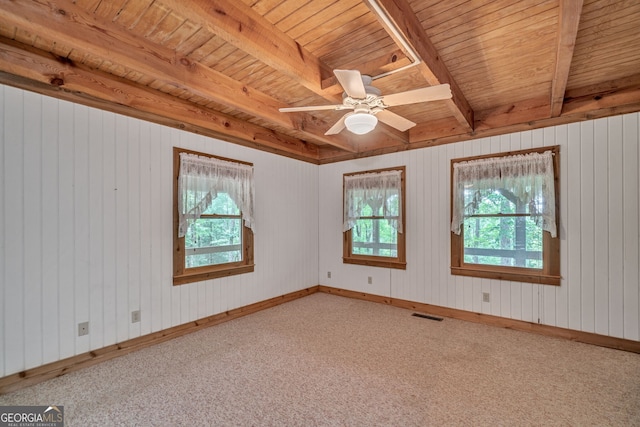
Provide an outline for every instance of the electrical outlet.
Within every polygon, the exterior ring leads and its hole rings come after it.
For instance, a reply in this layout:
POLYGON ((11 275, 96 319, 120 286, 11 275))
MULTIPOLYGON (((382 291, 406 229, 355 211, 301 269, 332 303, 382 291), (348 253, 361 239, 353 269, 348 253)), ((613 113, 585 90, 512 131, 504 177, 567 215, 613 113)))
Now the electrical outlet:
POLYGON ((370 276, 368 276, 368 284, 372 284, 372 277, 370 276))
POLYGON ((487 303, 490 302, 490 293, 486 292, 483 292, 482 295, 482 301, 487 303))
POLYGON ((82 336, 90 334, 89 333, 89 322, 83 322, 78 324, 78 336, 82 336))
POLYGON ((327 278, 329 278, 330 280, 331 276, 331 271, 328 271, 327 274, 327 278))
POLYGON ((136 310, 131 312, 131 323, 136 323, 140 322, 141 318, 140 314, 140 310, 136 310))

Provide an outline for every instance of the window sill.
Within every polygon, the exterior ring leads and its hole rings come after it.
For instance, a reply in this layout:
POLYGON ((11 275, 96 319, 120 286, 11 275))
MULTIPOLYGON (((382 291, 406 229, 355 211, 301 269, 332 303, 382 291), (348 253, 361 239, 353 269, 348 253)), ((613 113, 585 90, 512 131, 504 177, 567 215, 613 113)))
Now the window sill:
POLYGON ((377 257, 367 257, 349 258, 343 257, 343 263, 348 264, 353 264, 377 267, 390 268, 406 270, 406 262, 403 262, 392 259, 386 260, 382 260, 377 257))
POLYGON ((180 275, 173 275, 173 285, 181 285, 194 282, 208 280, 223 277, 247 273, 254 272, 255 263, 249 265, 243 265, 230 267, 226 267, 213 270, 214 269, 208 269, 203 271, 191 272, 180 275))
POLYGON ((539 273, 526 269, 522 269, 522 271, 507 271, 500 269, 477 268, 461 267, 451 267, 451 274, 472 277, 486 278, 498 280, 504 280, 549 285, 560 286, 561 282, 561 276, 556 276, 539 273))

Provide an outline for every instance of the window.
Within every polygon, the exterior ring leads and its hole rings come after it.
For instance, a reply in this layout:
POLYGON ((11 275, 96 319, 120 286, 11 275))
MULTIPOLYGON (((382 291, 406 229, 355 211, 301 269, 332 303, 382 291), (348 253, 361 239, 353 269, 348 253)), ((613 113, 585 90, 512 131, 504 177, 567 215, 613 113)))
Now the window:
POLYGON ((349 174, 345 174, 343 178, 344 191, 343 242, 343 262, 348 263, 402 269, 406 269, 404 221, 405 202, 404 198, 405 190, 404 167, 393 168, 349 174))
POLYGON ((253 165, 182 149, 174 148, 174 285, 177 285, 219 277, 254 271, 253 254, 253 165))
POLYGON ((557 183, 559 146, 508 153, 504 155, 494 155, 452 160, 451 241, 451 274, 508 280, 560 285, 559 240, 556 229, 558 197, 557 183))

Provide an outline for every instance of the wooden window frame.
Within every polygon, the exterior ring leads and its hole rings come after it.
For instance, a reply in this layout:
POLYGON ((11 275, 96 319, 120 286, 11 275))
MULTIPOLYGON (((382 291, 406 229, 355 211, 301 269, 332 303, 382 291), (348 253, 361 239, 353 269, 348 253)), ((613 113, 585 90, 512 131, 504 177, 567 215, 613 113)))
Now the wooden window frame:
MULTIPOLYGON (((245 162, 190 150, 174 147, 173 152, 173 233, 173 285, 179 285, 222 277, 253 272, 254 268, 254 238, 252 230, 244 225, 242 219, 242 244, 243 260, 237 262, 191 268, 185 268, 185 237, 178 238, 179 219, 178 214, 178 180, 180 165, 180 153, 186 153, 238 163, 252 165, 252 163, 245 162)), ((211 217, 221 217, 215 215, 211 217)))
POLYGON ((450 198, 450 206, 451 218, 453 214, 453 171, 455 163, 486 158, 501 157, 533 153, 553 152, 554 177, 556 216, 556 223, 558 227, 557 237, 553 238, 549 232, 543 230, 542 254, 543 268, 537 269, 517 267, 470 264, 464 262, 464 227, 462 227, 460 236, 450 231, 451 239, 451 274, 465 276, 541 284, 560 286, 561 282, 560 268, 559 207, 559 164, 560 146, 549 146, 523 150, 455 159, 451 159, 450 198))
MULTIPOLYGON (((406 178, 406 166, 394 167, 356 172, 352 173, 345 173, 344 176, 349 176, 387 171, 401 171, 401 188, 402 196, 400 201, 402 210, 401 217, 402 217, 403 231, 397 232, 397 257, 388 257, 369 255, 352 254, 352 230, 343 232, 343 263, 379 267, 401 269, 406 270, 406 213, 406 190, 405 186, 406 178)), ((344 211, 344 179, 343 177, 343 213, 344 211)))

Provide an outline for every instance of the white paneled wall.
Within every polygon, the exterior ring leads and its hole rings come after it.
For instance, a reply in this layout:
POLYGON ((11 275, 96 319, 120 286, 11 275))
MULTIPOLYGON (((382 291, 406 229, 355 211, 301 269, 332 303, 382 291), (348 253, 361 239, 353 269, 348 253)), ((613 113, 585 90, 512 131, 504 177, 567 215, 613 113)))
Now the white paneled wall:
POLYGON ((320 166, 298 161, 0 85, 0 376, 6 375, 318 284, 618 337, 640 341, 639 243, 640 165, 640 113, 320 166), (550 145, 561 145, 561 265, 563 280, 560 287, 454 276, 449 274, 449 159, 550 145), (172 287, 172 146, 176 146, 251 162, 255 164, 256 204, 255 273, 172 287), (402 165, 407 165, 407 271, 342 264, 342 173, 402 165), (89 321, 89 336, 77 337, 77 323, 89 321), (130 323, 130 312, 141 310, 141 323, 130 323), (491 302, 482 302, 482 292, 490 292, 491 302))
POLYGON ((640 178, 639 173, 640 113, 608 118, 369 158, 320 166, 320 248, 319 283, 335 287, 419 302, 635 340, 640 340, 639 245, 640 178), (563 278, 561 286, 538 285, 514 282, 453 276, 449 273, 450 259, 450 159, 551 145, 561 145, 560 198, 561 271, 563 278), (342 264, 341 208, 342 204, 342 173, 406 165, 407 181, 407 271, 342 264), (482 292, 490 292, 490 303, 482 302, 482 292), (367 276, 373 276, 373 284, 367 285, 367 276))
POLYGON ((318 166, 125 117, 0 85, 0 377, 221 312, 318 284, 318 166), (172 287, 172 150, 173 145, 254 163, 256 183, 255 273, 172 287), (77 324, 88 320, 90 335, 77 337, 77 324), (141 310, 141 323, 130 322, 132 310, 141 310))

